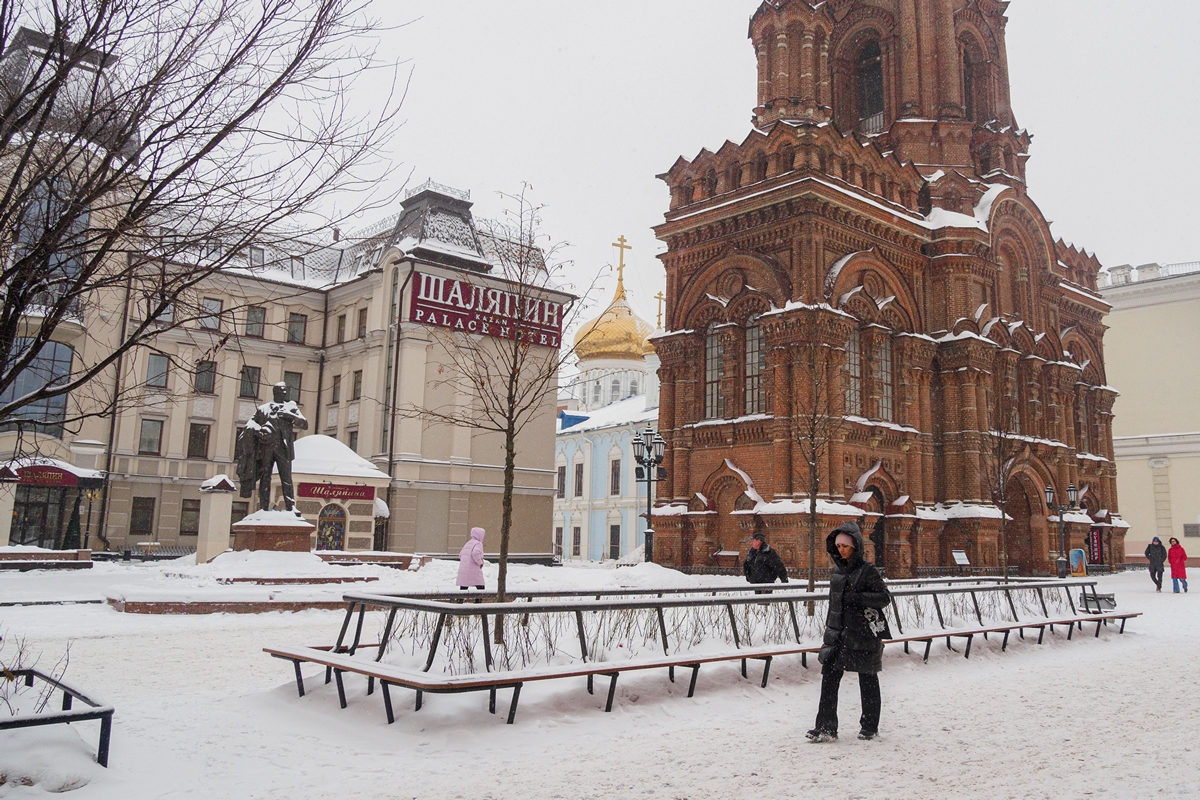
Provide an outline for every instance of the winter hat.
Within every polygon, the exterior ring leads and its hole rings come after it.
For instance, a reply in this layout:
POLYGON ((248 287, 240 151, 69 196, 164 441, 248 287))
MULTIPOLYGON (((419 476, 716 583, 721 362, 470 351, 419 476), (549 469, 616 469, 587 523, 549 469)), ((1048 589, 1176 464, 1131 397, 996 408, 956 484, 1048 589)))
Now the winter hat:
POLYGON ((1152 543, 1157 543, 1161 544, 1161 541, 1159 537, 1155 536, 1152 540, 1152 543))
POLYGON ((840 545, 845 544, 856 548, 856 543, 854 537, 847 533, 838 533, 835 541, 835 545, 840 545))
POLYGON ((756 539, 765 542, 765 537, 763 533, 759 532, 755 532, 750 539, 756 539))

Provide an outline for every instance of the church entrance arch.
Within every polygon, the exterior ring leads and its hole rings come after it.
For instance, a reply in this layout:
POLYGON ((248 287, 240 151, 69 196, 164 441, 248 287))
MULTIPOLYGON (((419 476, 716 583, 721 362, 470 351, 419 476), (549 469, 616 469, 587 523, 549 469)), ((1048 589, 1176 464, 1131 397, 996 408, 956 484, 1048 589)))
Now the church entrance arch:
POLYGON ((740 552, 742 543, 743 532, 737 518, 731 513, 737 509, 737 502, 744 492, 744 488, 740 481, 726 480, 719 488, 714 499, 718 516, 718 543, 722 552, 740 552))
MULTIPOLYGON (((872 485, 865 490, 871 493, 872 497, 867 507, 866 511, 876 514, 875 521, 869 532, 863 531, 867 535, 867 539, 873 546, 873 564, 886 575, 886 540, 884 512, 886 508, 885 496, 879 487, 872 485)), ((871 559, 871 553, 863 553, 865 559, 871 559)))
POLYGON ((1036 489, 1032 486, 1028 478, 1022 475, 1016 475, 1009 479, 1006 489, 1004 512, 1010 517, 1005 523, 1005 537, 1007 541, 1007 560, 1010 567, 1017 566, 1021 575, 1033 575, 1035 563, 1032 523, 1034 513, 1040 510, 1040 505, 1037 501, 1036 489))
POLYGON ((316 550, 343 550, 344 542, 346 523, 346 511, 339 504, 330 504, 321 509, 318 521, 316 550))

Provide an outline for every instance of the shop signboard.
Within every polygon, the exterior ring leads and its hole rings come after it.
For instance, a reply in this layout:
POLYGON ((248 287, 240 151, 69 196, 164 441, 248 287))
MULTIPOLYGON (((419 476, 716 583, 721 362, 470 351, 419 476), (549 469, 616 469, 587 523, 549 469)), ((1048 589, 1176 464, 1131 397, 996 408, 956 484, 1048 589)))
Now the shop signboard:
POLYGON ((1103 529, 1099 527, 1092 527, 1089 532, 1088 543, 1088 549, 1089 563, 1096 564, 1100 564, 1104 563, 1103 545, 1103 529))
POLYGON ((298 497, 303 498, 315 498, 325 500, 373 500, 375 496, 375 486, 314 483, 300 483, 298 489, 298 497))
POLYGON ((478 334, 496 338, 512 339, 520 334, 529 344, 558 349, 561 340, 563 320, 563 305, 545 297, 543 291, 528 287, 519 292, 498 287, 476 284, 466 279, 458 279, 417 272, 412 277, 411 321, 441 327, 470 334, 478 334))

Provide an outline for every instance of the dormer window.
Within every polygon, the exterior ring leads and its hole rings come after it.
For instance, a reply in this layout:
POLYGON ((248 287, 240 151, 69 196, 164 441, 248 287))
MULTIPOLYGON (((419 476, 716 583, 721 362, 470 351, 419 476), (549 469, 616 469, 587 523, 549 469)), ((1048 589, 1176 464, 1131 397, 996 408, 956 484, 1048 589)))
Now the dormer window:
POLYGON ((856 65, 856 73, 858 82, 859 132, 866 134, 877 134, 884 130, 884 88, 881 50, 878 40, 871 40, 864 45, 860 52, 856 65))

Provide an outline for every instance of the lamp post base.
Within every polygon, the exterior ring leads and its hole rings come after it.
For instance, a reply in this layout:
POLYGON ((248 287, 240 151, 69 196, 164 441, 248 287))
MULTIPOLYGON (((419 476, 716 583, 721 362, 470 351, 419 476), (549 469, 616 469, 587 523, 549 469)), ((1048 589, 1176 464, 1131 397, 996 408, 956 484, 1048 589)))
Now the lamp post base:
POLYGON ((1069 563, 1067 559, 1060 556, 1056 561, 1057 575, 1058 579, 1064 579, 1068 577, 1069 568, 1069 563))

